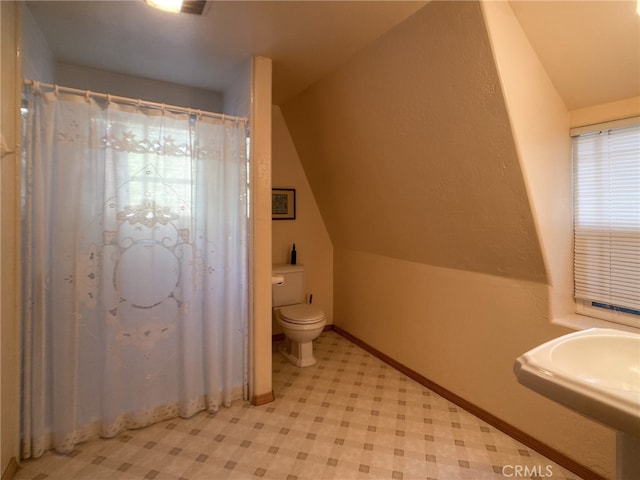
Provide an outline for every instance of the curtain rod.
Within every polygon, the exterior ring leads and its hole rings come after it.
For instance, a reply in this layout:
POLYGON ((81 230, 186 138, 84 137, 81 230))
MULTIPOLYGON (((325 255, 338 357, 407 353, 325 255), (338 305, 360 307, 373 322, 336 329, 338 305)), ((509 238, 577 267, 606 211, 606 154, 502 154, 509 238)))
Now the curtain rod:
POLYGON ((51 90, 56 93, 59 92, 72 94, 80 96, 90 97, 137 106, 167 110, 174 112, 206 116, 225 120, 225 119, 238 122, 248 122, 247 117, 239 117, 205 111, 202 110, 159 103, 144 100, 94 92, 89 90, 83 90, 51 84, 25 79, 24 84, 35 88, 39 90, 42 88, 51 90))

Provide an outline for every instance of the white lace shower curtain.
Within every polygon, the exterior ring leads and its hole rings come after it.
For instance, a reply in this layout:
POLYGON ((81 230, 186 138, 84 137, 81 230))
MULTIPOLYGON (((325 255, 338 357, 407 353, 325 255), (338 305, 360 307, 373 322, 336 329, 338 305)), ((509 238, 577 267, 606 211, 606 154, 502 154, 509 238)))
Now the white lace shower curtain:
POLYGON ((247 383, 246 361, 248 313, 247 245, 247 177, 245 121, 187 112, 179 113, 84 96, 41 88, 36 83, 28 93, 25 166, 23 253, 23 356, 22 457, 38 457, 49 448, 68 453, 77 443, 96 436, 111 437, 128 428, 138 428, 175 416, 188 417, 204 409, 211 411, 242 397, 247 383))

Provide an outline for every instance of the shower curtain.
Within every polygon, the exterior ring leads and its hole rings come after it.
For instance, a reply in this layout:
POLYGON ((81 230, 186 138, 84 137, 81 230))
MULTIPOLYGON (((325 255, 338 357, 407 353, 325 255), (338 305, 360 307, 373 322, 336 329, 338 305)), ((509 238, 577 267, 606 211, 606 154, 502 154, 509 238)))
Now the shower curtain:
POLYGON ((112 437, 125 429, 142 427, 175 416, 188 417, 202 410, 214 411, 245 395, 248 310, 247 248, 247 173, 245 120, 113 101, 110 96, 80 95, 56 87, 52 92, 36 84, 28 89, 23 188, 23 352, 22 457, 37 457, 50 448, 62 453, 71 451, 77 443, 97 436, 112 437))

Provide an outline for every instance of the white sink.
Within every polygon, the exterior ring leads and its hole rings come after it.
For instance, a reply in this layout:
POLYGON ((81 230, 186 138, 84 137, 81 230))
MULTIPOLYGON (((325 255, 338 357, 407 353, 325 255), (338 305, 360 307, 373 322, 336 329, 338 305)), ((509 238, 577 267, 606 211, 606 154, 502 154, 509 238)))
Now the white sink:
POLYGON ((640 437, 640 335, 628 332, 606 329, 589 329, 560 337, 534 348, 517 359, 514 366, 514 371, 519 383, 553 400, 617 430, 640 437))
POLYGON ((560 337, 545 343, 520 356, 514 364, 514 373, 521 384, 557 402, 616 430, 617 439, 616 479, 640 478, 640 464, 637 460, 640 455, 640 334, 608 329, 589 329, 560 337))

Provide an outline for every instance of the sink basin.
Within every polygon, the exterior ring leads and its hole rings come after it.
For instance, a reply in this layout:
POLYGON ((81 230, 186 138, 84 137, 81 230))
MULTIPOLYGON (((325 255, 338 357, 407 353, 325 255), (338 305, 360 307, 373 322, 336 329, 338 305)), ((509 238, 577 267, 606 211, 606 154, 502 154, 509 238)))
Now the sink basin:
POLYGON ((572 375, 581 380, 604 388, 621 390, 625 392, 633 393, 632 400, 640 391, 640 344, 637 338, 616 334, 608 334, 602 333, 596 336, 592 334, 565 339, 553 346, 550 352, 550 361, 557 365, 560 370, 568 375, 572 375))
POLYGON ((543 344, 520 356, 515 362, 514 371, 519 383, 557 402, 610 427, 635 437, 640 437, 640 335, 633 333, 609 329, 589 329, 560 337, 543 344))

